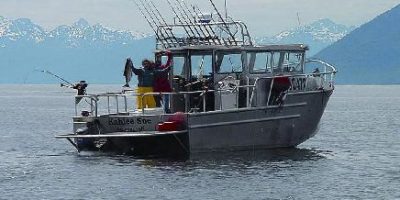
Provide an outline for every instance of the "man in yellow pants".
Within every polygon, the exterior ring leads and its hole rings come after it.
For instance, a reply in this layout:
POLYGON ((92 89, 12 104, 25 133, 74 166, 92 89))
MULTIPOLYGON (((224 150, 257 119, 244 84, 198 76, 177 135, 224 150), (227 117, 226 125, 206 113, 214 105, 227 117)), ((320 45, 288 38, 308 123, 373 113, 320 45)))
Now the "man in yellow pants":
POLYGON ((132 69, 134 74, 138 76, 138 86, 136 90, 137 94, 138 94, 137 99, 137 108, 139 109, 146 108, 152 108, 156 107, 156 103, 154 99, 153 95, 147 95, 142 97, 143 94, 153 92, 154 78, 154 76, 155 72, 153 63, 149 60, 146 59, 142 61, 143 68, 139 69, 135 68, 132 63, 132 69))

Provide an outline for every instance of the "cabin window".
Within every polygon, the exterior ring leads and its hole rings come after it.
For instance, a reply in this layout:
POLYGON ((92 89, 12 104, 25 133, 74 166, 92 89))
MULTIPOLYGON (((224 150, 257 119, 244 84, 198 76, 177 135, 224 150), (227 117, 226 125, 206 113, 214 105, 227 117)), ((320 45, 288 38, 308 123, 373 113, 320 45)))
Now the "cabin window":
POLYGON ((206 77, 206 78, 211 76, 213 71, 212 70, 212 56, 210 55, 201 55, 197 56, 191 56, 191 63, 192 77, 200 79, 206 77))
POLYGON ((216 67, 216 71, 219 73, 230 73, 241 72, 243 71, 242 66, 242 55, 240 54, 217 54, 216 63, 217 61, 216 67))
POLYGON ((285 72, 302 72, 303 70, 302 64, 303 62, 303 54, 301 53, 292 52, 288 53, 285 53, 285 57, 283 63, 283 68, 285 72))
MULTIPOLYGON (((162 56, 161 57, 161 61, 163 64, 167 63, 168 58, 169 57, 164 55, 162 56)), ((155 58, 158 59, 160 58, 155 58)))
POLYGON ((275 53, 274 54, 273 70, 275 73, 294 72, 301 72, 303 71, 303 67, 304 53, 298 52, 279 52, 275 53))
MULTIPOLYGON (((248 62, 249 68, 251 73, 268 73, 272 72, 272 69, 274 65, 273 53, 269 52, 261 52, 257 53, 253 52, 254 53, 248 53, 248 62)), ((276 63, 275 66, 277 65, 276 63)))
MULTIPOLYGON (((185 58, 183 57, 173 57, 173 74, 175 75, 179 75, 185 77, 185 76, 187 73, 184 66, 185 64, 185 58)), ((166 62, 165 60, 164 63, 166 62)))

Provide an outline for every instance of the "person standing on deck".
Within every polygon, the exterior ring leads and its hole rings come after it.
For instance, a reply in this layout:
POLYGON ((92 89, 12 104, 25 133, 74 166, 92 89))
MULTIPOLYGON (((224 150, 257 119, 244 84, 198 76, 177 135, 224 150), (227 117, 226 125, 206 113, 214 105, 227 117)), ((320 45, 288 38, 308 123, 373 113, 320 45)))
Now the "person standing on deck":
MULTIPOLYGON (((158 57, 155 64, 155 70, 156 68, 154 87, 154 92, 172 92, 172 88, 171 86, 168 78, 170 67, 172 63, 172 56, 171 52, 167 51, 166 54, 168 58, 166 64, 162 65, 161 57, 158 57)), ((170 95, 168 94, 162 94, 161 99, 157 99, 158 101, 162 100, 163 104, 164 110, 167 114, 169 111, 169 105, 170 95)))
POLYGON ((154 68, 154 64, 149 60, 146 59, 142 61, 142 63, 143 68, 138 69, 134 67, 132 61, 130 64, 132 68, 134 74, 137 75, 138 79, 138 86, 136 90, 137 95, 137 108, 139 109, 146 108, 152 108, 156 107, 156 103, 154 99, 153 95, 147 95, 142 97, 143 94, 153 92, 154 76, 155 72, 154 68))
MULTIPOLYGON (((86 89, 88 85, 86 82, 86 81, 83 80, 78 83, 77 84, 68 86, 69 87, 73 89, 77 90, 77 96, 81 96, 86 95, 86 89)), ((79 104, 83 97, 76 97, 75 102, 76 105, 79 104)), ((64 86, 63 83, 62 86, 64 86)))

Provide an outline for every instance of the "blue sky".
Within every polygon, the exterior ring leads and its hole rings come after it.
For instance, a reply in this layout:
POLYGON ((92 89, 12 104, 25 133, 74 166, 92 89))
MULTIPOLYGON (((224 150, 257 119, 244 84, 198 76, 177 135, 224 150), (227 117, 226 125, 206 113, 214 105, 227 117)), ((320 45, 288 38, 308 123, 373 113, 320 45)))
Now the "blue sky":
MULTIPOLYGON (((228 0, 228 6, 230 15, 247 23, 254 35, 259 36, 268 36, 273 35, 283 30, 297 26, 297 13, 299 13, 302 25, 323 18, 329 18, 338 23, 358 26, 372 19, 378 15, 400 4, 400 0, 228 0)), ((151 32, 143 17, 141 17, 138 10, 132 0, 0 0, 0 15, 10 19, 23 18, 30 18, 36 23, 50 30, 58 25, 71 24, 81 18, 87 19, 91 24, 100 23, 111 28, 144 32, 151 32)), ((171 11, 166 4, 166 0, 153 0, 167 16, 169 12, 168 19, 172 19, 171 11)), ((206 11, 212 9, 207 0, 189 0, 189 2, 200 2, 202 8, 206 11)), ((214 0, 222 10, 223 0, 214 0)))

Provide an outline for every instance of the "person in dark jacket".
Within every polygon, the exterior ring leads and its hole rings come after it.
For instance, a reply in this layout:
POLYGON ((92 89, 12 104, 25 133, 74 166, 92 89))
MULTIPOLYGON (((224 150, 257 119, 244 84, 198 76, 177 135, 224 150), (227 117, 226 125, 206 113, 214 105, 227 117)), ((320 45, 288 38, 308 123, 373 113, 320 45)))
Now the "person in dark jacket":
POLYGON ((86 93, 86 89, 88 85, 86 82, 86 81, 83 80, 73 86, 72 88, 77 90, 77 95, 85 95, 86 93))
POLYGON ((137 75, 138 79, 138 86, 136 90, 137 94, 138 94, 137 99, 137 108, 139 109, 146 108, 152 108, 156 107, 156 103, 154 99, 153 95, 147 95, 142 97, 141 95, 154 92, 153 90, 154 78, 155 74, 154 65, 150 60, 146 59, 141 62, 143 63, 142 64, 143 68, 135 68, 132 63, 132 69, 134 74, 137 75))
MULTIPOLYGON (((86 95, 86 89, 88 85, 86 82, 86 81, 83 80, 78 83, 74 85, 70 86, 72 88, 76 90, 77 90, 77 95, 79 96, 86 95)), ((77 97, 75 101, 76 104, 80 104, 79 103, 82 99, 84 97, 77 97)))

